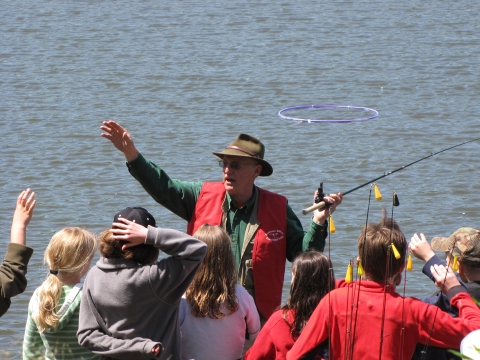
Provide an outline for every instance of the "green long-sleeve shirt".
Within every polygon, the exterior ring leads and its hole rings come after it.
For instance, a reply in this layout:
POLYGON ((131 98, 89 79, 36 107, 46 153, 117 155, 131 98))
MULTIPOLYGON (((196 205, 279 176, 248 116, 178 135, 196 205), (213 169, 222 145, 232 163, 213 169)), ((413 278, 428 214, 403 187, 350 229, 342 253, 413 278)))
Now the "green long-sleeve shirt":
MULTIPOLYGON (((160 167, 144 158, 141 154, 133 161, 127 163, 128 170, 140 183, 153 199, 183 219, 189 221, 194 213, 195 205, 204 182, 186 182, 170 178, 160 167)), ((312 221, 307 231, 303 230, 302 224, 289 205, 286 205, 287 217, 286 250, 287 258, 290 262, 300 253, 309 249, 323 251, 327 234, 327 223, 319 225, 312 221)), ((256 189, 254 195, 242 208, 238 208, 227 193, 227 199, 229 206, 227 217, 227 231, 232 239, 233 250, 238 268, 241 260, 241 253, 246 226, 252 212, 257 190, 256 189)))
POLYGON ((0 266, 0 317, 9 309, 11 302, 11 298, 23 292, 27 285, 27 281, 26 276, 28 263, 33 253, 33 249, 24 245, 16 243, 9 243, 7 249, 3 262, 0 266))

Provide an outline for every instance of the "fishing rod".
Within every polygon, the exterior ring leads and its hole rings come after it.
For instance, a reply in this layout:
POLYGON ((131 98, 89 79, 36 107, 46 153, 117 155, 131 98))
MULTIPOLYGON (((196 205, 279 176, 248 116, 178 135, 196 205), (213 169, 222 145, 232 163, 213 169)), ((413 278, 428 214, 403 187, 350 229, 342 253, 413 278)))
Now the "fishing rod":
MULTIPOLYGON (((436 152, 408 164, 400 167, 392 171, 384 173, 384 174, 374 179, 367 182, 347 191, 348 192, 342 193, 342 197, 361 188, 372 183, 406 168, 428 158, 446 151, 466 144, 475 141, 480 140, 480 137, 478 138, 467 141, 461 143, 447 148, 436 152)), ((315 204, 306 209, 302 210, 303 216, 315 210, 323 208, 327 205, 324 200, 320 202, 315 204)))

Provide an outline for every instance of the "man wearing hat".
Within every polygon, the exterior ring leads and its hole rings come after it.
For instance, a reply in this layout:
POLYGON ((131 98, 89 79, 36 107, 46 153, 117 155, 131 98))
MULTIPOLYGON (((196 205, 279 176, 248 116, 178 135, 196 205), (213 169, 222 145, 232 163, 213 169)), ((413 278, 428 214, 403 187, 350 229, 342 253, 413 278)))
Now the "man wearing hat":
POLYGON ((416 233, 412 239, 410 247, 414 255, 418 258, 426 262, 423 272, 431 278, 429 270, 431 265, 448 263, 450 267, 457 271, 468 292, 475 300, 480 301, 480 231, 476 229, 468 227, 462 227, 448 237, 434 237, 431 242, 431 247, 428 243, 424 235, 420 233, 420 238, 416 233), (445 252, 446 256, 446 262, 441 260, 433 251, 445 252))
MULTIPOLYGON (((448 237, 433 237, 430 246, 424 234, 414 234, 409 245, 411 253, 419 259, 425 262, 422 272, 435 282, 431 269, 434 264, 448 266, 457 272, 461 285, 465 287, 469 295, 477 301, 480 301, 480 231, 469 227, 462 227, 448 237), (438 257, 434 251, 440 252, 444 252, 446 256, 446 262, 438 257)), ((447 353, 445 349, 430 346, 424 355, 425 345, 419 343, 411 360, 422 359, 434 359, 439 360, 452 358, 452 355, 447 353)), ((458 310, 450 304, 449 298, 440 291, 437 294, 423 299, 424 302, 438 306, 441 310, 449 313, 454 316, 458 316, 458 310)))
POLYGON ((264 159, 265 149, 263 143, 251 135, 239 134, 235 140, 222 151, 212 153, 220 158, 219 164, 223 171, 223 182, 185 182, 172 179, 158 166, 144 158, 136 148, 130 135, 123 127, 113 120, 103 122, 101 129, 105 132, 101 135, 110 140, 116 148, 124 154, 129 172, 137 179, 151 196, 159 203, 188 222, 187 232, 192 235, 197 228, 205 223, 222 226, 230 235, 238 272, 238 281, 254 298, 258 309, 263 319, 267 319, 281 303, 285 264, 285 258, 292 262, 296 255, 309 249, 323 251, 327 234, 327 217, 342 201, 342 194, 332 194, 324 198, 330 205, 323 209, 315 211, 308 231, 304 232, 300 221, 288 204, 286 198, 255 186, 255 179, 259 176, 270 176, 273 171, 272 166, 264 159))

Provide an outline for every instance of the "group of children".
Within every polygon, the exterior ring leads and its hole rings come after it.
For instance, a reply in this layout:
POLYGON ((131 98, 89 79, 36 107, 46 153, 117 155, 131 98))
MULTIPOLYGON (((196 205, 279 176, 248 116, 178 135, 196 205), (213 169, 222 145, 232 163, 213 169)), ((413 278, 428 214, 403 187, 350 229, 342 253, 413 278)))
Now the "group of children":
MULTIPOLYGON (((260 319, 253 299, 244 288, 236 284, 237 278, 230 237, 222 228, 206 224, 200 227, 193 237, 176 230, 157 227, 154 217, 142 207, 129 207, 116 214, 111 228, 104 231, 96 238, 91 232, 77 227, 65 228, 55 233, 45 251, 45 263, 49 268, 46 280, 34 292, 29 304, 23 347, 23 359, 187 359, 238 359, 242 357, 245 337, 254 339, 260 331, 260 319), (89 269, 97 247, 101 255, 95 266, 89 269), (160 250, 169 256, 158 261, 160 250), (84 283, 80 281, 87 273, 84 283)), ((32 216, 35 203, 34 194, 26 190, 19 196, 12 226, 12 240, 21 237, 18 233, 23 229, 23 244, 25 244, 25 229, 32 216)), ((23 266, 23 287, 2 297, 7 301, 25 289, 27 260, 23 266)), ((9 286, 2 280, 2 293, 6 293, 9 286)))
MULTIPOLYGON (((254 301, 244 288, 238 285, 230 237, 221 227, 203 224, 192 237, 176 230, 157 227, 154 217, 144 208, 125 208, 115 215, 112 227, 96 237, 87 230, 74 227, 62 229, 53 236, 45 251, 45 262, 49 268, 46 280, 35 291, 30 301, 23 345, 23 359, 109 359, 239 359, 243 356, 245 339, 257 339, 243 358, 250 359, 410 359, 414 356, 426 357, 425 349, 415 352, 416 344, 426 344, 432 347, 458 349, 463 338, 480 327, 480 311, 470 295, 477 298, 480 288, 480 231, 463 227, 448 238, 434 238, 431 247, 423 234, 412 236, 409 247, 397 223, 384 216, 380 222, 366 224, 358 239, 358 281, 335 281, 331 260, 321 252, 311 251, 298 255, 292 265, 292 281, 287 302, 266 321, 262 328, 254 301), (426 262, 424 273, 431 277, 440 290, 434 299, 423 301, 399 295, 395 289, 401 284, 408 251, 426 262), (98 246, 101 255, 96 265, 89 269, 98 246), (447 262, 440 260, 433 250, 447 252, 447 262), (169 256, 158 260, 160 250, 169 256), (460 279, 453 273, 457 266, 460 279)), ((35 206, 34 194, 28 189, 19 195, 12 224, 11 241, 1 271, 1 308, 4 313, 10 302, 9 298, 23 291, 26 285, 26 266, 33 250, 25 246, 26 230, 35 206)))

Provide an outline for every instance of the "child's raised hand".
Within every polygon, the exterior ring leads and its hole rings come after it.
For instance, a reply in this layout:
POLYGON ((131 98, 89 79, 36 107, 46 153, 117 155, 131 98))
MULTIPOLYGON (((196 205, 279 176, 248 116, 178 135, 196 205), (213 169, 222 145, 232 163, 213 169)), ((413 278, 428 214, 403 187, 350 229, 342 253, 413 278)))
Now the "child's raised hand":
POLYGON ((128 248, 134 246, 139 245, 144 243, 147 235, 148 229, 143 226, 129 220, 125 218, 119 218, 117 222, 112 224, 113 229, 109 229, 115 240, 121 240, 129 242, 121 247, 123 251, 128 248))
POLYGON ((423 233, 419 235, 415 233, 411 240, 409 245, 411 253, 417 258, 426 262, 432 258, 435 254, 423 233))
POLYGON ((456 276, 451 268, 436 264, 430 267, 431 272, 435 279, 435 284, 445 295, 452 287, 461 285, 456 276))
POLYGON ((26 228, 31 220, 36 201, 34 198, 35 196, 35 192, 30 192, 30 187, 20 193, 17 199, 16 207, 13 218, 12 222, 11 235, 11 242, 26 245, 26 228))
POLYGON ((21 192, 17 199, 16 207, 13 219, 13 223, 20 224, 26 226, 28 225, 32 217, 34 206, 35 208, 36 200, 34 199, 35 195, 35 192, 30 192, 30 188, 28 188, 21 192))

